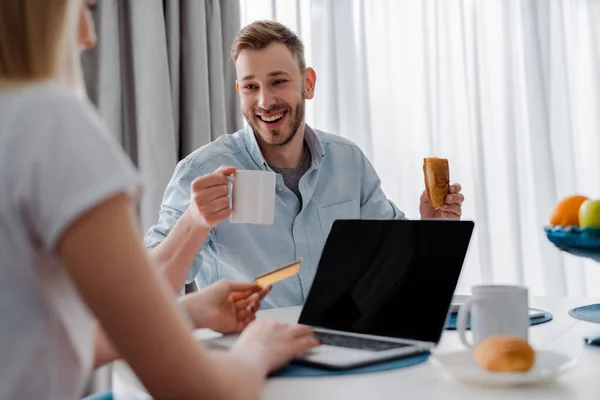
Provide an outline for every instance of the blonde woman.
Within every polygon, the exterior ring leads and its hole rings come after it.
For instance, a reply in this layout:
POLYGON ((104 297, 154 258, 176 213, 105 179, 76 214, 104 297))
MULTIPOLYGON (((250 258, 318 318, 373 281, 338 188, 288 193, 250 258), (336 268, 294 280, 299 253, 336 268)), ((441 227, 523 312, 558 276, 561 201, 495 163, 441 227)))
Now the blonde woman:
POLYGON ((78 52, 94 45, 95 39, 89 8, 93 2, 81 0, 0 0, 0 383, 0 399, 74 399, 80 396, 85 379, 92 369, 120 357, 128 362, 154 398, 227 398, 257 398, 268 373, 318 344, 309 328, 257 321, 247 326, 233 350, 217 353, 206 350, 193 340, 190 327, 177 311, 172 289, 151 265, 140 239, 133 207, 140 185, 137 173, 118 145, 113 141, 93 108, 83 95, 78 52))

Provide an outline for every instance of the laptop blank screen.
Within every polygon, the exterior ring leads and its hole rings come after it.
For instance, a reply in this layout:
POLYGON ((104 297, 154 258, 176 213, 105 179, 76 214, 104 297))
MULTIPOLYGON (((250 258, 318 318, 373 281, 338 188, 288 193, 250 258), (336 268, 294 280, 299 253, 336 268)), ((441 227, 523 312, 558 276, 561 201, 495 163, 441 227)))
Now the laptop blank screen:
POLYGON ((324 248, 313 284, 299 320, 302 324, 342 331, 434 342, 439 341, 467 251, 474 225, 473 221, 429 220, 417 221, 339 220, 334 223, 324 248))

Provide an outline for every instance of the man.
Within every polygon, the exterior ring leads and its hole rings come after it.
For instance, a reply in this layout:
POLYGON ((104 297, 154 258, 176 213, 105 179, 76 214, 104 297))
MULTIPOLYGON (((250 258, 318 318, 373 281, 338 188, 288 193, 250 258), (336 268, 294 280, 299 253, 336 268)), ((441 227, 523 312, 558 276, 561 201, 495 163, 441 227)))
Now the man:
MULTIPOLYGON (((195 280, 201 288, 220 278, 251 282, 257 275, 296 259, 303 260, 298 276, 277 283, 262 303, 266 308, 301 305, 307 297, 325 241, 335 219, 404 219, 405 215, 383 194, 378 176, 369 161, 355 144, 339 136, 312 129, 304 122, 305 102, 315 96, 316 72, 305 65, 303 44, 297 36, 283 25, 270 21, 260 21, 243 28, 233 42, 232 55, 237 75, 236 85, 247 127, 231 135, 223 135, 213 142, 195 151, 179 163, 165 193, 158 223, 147 232, 145 244, 166 268, 166 272, 174 285, 195 280), (228 177, 238 169, 253 170, 271 170, 277 173, 276 183, 275 224, 270 226, 234 224, 229 222, 228 177)), ((451 185, 451 193, 441 211, 436 211, 429 204, 424 192, 421 197, 420 211, 422 218, 460 218, 463 199, 460 185, 451 185)))

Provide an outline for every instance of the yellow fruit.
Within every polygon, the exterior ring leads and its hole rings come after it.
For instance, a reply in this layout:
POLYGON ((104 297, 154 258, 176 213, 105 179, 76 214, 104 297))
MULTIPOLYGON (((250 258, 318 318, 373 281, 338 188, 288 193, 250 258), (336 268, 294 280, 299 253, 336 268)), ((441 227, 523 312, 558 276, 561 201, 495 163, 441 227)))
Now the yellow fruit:
POLYGON ((589 199, 583 203, 580 207, 579 212, 579 224, 581 228, 600 228, 600 199, 593 200, 589 199))
POLYGON ((555 226, 561 226, 566 227, 571 226, 575 226, 579 227, 579 209, 582 203, 588 199, 587 197, 580 195, 574 195, 565 197, 558 202, 553 211, 550 220, 550 225, 555 226))

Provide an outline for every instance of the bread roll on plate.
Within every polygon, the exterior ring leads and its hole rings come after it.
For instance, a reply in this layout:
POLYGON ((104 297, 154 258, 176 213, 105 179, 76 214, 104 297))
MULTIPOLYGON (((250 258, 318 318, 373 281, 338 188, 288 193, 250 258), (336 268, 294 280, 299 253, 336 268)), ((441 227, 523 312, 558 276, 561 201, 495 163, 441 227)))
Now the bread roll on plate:
POLYGON ((440 208, 445 202, 446 197, 449 191, 449 169, 448 160, 444 158, 431 157, 427 158, 424 158, 423 167, 424 178, 426 191, 430 205, 436 210, 440 208))
POLYGON ((527 372, 535 364, 535 352, 525 339, 516 337, 501 335, 492 335, 481 341, 474 350, 474 356, 477 363, 483 368, 492 372, 527 372))

